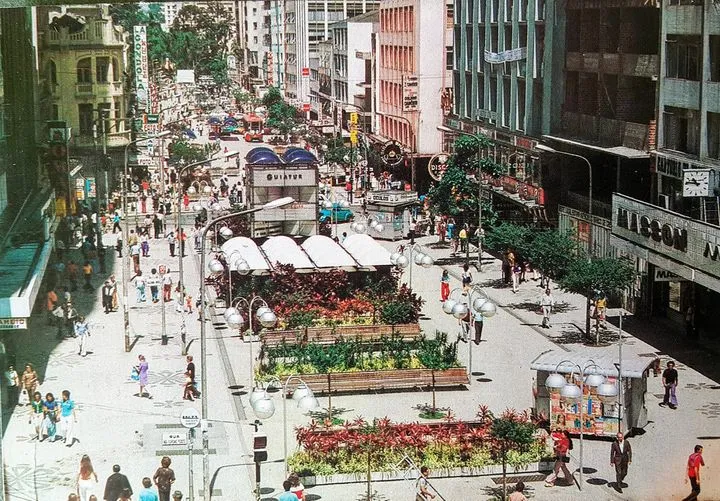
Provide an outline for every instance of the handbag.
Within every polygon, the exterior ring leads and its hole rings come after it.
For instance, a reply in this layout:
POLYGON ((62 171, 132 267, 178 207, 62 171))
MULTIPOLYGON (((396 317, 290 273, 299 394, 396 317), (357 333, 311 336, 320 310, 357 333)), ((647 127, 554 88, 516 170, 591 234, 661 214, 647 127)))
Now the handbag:
POLYGON ((21 391, 18 401, 19 405, 28 405, 30 401, 28 393, 28 390, 23 388, 21 391))
POLYGON ((130 378, 134 381, 139 381, 139 372, 137 368, 135 367, 133 367, 131 371, 130 378))

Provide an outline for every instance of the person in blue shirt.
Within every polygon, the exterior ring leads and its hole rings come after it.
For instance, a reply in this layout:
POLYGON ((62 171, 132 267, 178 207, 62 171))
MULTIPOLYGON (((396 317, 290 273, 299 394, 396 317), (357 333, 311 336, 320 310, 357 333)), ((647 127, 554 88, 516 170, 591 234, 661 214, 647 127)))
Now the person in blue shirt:
POLYGON ((139 501, 159 501, 158 494, 152 488, 152 480, 146 476, 142 481, 143 489, 139 493, 139 501))
POLYGON ((284 492, 279 495, 277 499, 279 501, 297 501, 298 498, 295 494, 290 492, 291 487, 291 483, 289 480, 285 480, 283 483, 284 492))
POLYGON ((77 420, 75 414, 75 403, 70 397, 70 392, 67 390, 63 390, 62 395, 62 400, 59 405, 60 407, 60 423, 65 445, 68 447, 72 446, 74 442, 74 424, 77 420))

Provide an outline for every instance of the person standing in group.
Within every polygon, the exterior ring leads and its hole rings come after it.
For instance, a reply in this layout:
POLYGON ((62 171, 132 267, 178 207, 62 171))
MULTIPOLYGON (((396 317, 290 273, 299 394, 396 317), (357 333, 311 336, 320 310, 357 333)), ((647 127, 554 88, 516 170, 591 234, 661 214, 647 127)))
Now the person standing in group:
POLYGON ((163 294, 163 301, 168 302, 172 300, 172 286, 173 282, 170 273, 170 269, 168 268, 162 278, 163 294))
POLYGON ((108 279, 110 283, 112 290, 112 297, 111 306, 112 311, 116 311, 118 307, 119 303, 118 299, 117 282, 113 273, 108 279))
POLYGON ((95 472, 91 461, 88 455, 86 454, 82 456, 80 463, 80 468, 77 477, 76 485, 80 501, 89 501, 90 496, 94 494, 94 488, 98 482, 98 478, 95 472))
POLYGON ((54 442, 56 438, 57 427, 56 426, 58 409, 58 402, 56 402, 52 393, 47 393, 43 405, 43 410, 44 418, 42 424, 40 441, 44 440, 45 435, 50 442, 54 442))
POLYGON ((481 311, 473 310, 472 311, 474 326, 474 336, 473 343, 479 346, 481 342, 482 330, 483 332, 484 317, 481 311))
POLYGON ((151 273, 147 279, 147 283, 150 288, 152 304, 159 302, 159 288, 161 284, 161 277, 157 272, 157 268, 152 268, 151 273))
POLYGON ((305 488, 300 480, 299 475, 295 472, 291 472, 287 480, 290 482, 291 487, 290 492, 295 495, 297 500, 301 501, 305 501, 305 488))
POLYGON ((461 278, 463 290, 462 295, 466 295, 471 286, 473 279, 472 275, 469 270, 469 264, 463 265, 463 270, 461 274, 461 278))
POLYGON ((7 371, 6 369, 5 376, 8 390, 7 391, 8 395, 7 400, 9 409, 10 408, 18 405, 20 388, 20 382, 19 377, 15 369, 14 365, 9 365, 7 371))
POLYGON ((196 375, 196 370, 192 355, 187 355, 186 359, 187 363, 185 374, 189 377, 191 384, 192 391, 191 392, 193 397, 197 398, 200 396, 200 392, 197 390, 196 375))
POLYGON ((36 392, 39 385, 37 373, 31 363, 26 363, 25 368, 22 374, 21 379, 21 384, 23 389, 27 394, 29 400, 32 400, 33 396, 36 392))
POLYGON ((90 261, 86 261, 83 265, 84 287, 83 285, 84 290, 93 291, 92 282, 93 267, 90 262, 90 261))
POLYGON ((511 269, 512 289, 513 293, 517 293, 519 290, 519 286, 521 275, 523 268, 519 260, 515 260, 515 264, 513 265, 511 269))
POLYGON ((458 235, 460 246, 460 251, 465 254, 468 250, 468 226, 466 223, 460 230, 458 235))
POLYGON ((623 433, 617 432, 616 439, 611 446, 610 462, 611 466, 614 466, 616 475, 615 490, 620 493, 622 493, 623 481, 627 474, 628 466, 632 461, 632 449, 629 442, 624 439, 623 433))
POLYGON ((691 485, 691 494, 682 500, 684 501, 696 501, 701 491, 701 481, 700 468, 705 465, 702 455, 703 451, 703 445, 696 445, 694 448, 694 453, 688 457, 687 466, 687 472, 688 478, 686 479, 686 483, 689 481, 691 485))
POLYGON ((117 258, 122 258, 123 256, 123 234, 121 230, 117 235, 116 241, 115 248, 118 254, 117 258))
POLYGON ((517 260, 514 252, 512 249, 508 248, 505 254, 505 260, 503 264, 503 268, 504 280, 505 283, 510 283, 512 279, 513 270, 517 262, 517 260))
POLYGON ((141 240, 140 244, 142 257, 149 257, 149 241, 148 232, 146 229, 142 234, 140 238, 141 240))
POLYGON ((445 302, 449 298, 450 292, 450 279, 448 270, 443 270, 441 277, 441 285, 440 289, 441 295, 441 302, 445 302))
POLYGON ((544 328, 550 328, 550 316, 555 303, 554 297, 553 297, 549 288, 547 288, 541 296, 539 303, 543 317, 541 326, 544 328))
POLYGON ((520 481, 516 485, 513 491, 508 498, 508 501, 528 501, 527 497, 525 497, 523 493, 525 488, 524 482, 520 481))
POLYGON ((175 235, 173 231, 171 231, 166 235, 166 239, 168 243, 169 249, 170 257, 175 257, 176 240, 175 235))
POLYGON ((562 469, 565 482, 571 482, 572 476, 567 467, 569 460, 568 452, 571 448, 572 443, 567 433, 558 426, 555 426, 551 434, 551 438, 553 441, 553 449, 555 456, 555 462, 552 473, 545 478, 545 487, 554 487, 559 471, 562 469))
POLYGON ((678 382, 678 373, 675 368, 675 364, 672 360, 667 362, 667 367, 662 374, 662 382, 664 389, 664 394, 663 401, 659 405, 663 407, 668 406, 672 409, 676 409, 677 407, 676 389, 678 382))
POLYGON ((290 492, 291 484, 289 480, 285 480, 283 483, 283 488, 284 492, 277 497, 277 501, 297 501, 297 497, 294 493, 290 492))
POLYGON ((142 481, 143 489, 139 493, 139 501, 159 501, 159 497, 157 493, 152 489, 152 480, 146 476, 142 481))
POLYGON ((85 357, 87 354, 89 342, 90 333, 88 324, 84 316, 79 315, 74 323, 74 334, 76 338, 78 346, 78 355, 85 357))
POLYGON ((71 291, 77 290, 78 268, 77 264, 72 260, 71 260, 66 267, 66 270, 71 291))
POLYGON ((140 389, 138 396, 143 397, 147 395, 148 398, 150 398, 150 393, 145 393, 148 383, 148 374, 149 366, 144 355, 138 355, 138 364, 135 368, 138 374, 138 381, 140 389))
POLYGON ((33 439, 42 440, 42 427, 44 416, 43 408, 44 404, 41 393, 37 391, 32 395, 32 399, 30 403, 31 407, 29 422, 32 426, 32 429, 34 433, 33 439))
POLYGON ((175 481, 175 476, 174 471, 170 468, 171 460, 169 457, 165 456, 161 460, 161 466, 156 471, 153 477, 153 481, 157 487, 159 496, 159 501, 170 501, 170 493, 172 485, 175 481))
POLYGON ((48 325, 52 325, 55 321, 55 316, 54 312, 58 305, 58 297, 56 293, 52 287, 50 287, 47 292, 46 297, 47 323, 48 325))
POLYGON ((430 469, 426 466, 422 466, 420 469, 420 473, 421 473, 416 482, 416 501, 425 501, 430 499, 434 499, 436 496, 429 491, 430 487, 428 479, 430 474, 430 469))
POLYGON ((104 501, 117 501, 123 489, 128 489, 132 495, 132 489, 129 480, 124 474, 120 473, 121 468, 117 464, 113 466, 113 473, 108 478, 105 485, 104 495, 103 497, 104 501))
POLYGON ((74 424, 78 421, 75 412, 75 403, 70 397, 70 392, 67 390, 62 390, 62 400, 59 405, 60 407, 60 422, 62 430, 62 434, 66 447, 71 447, 74 443, 75 439, 74 434, 74 424))
POLYGON ((112 303, 112 294, 113 288, 111 283, 109 279, 104 282, 102 289, 101 287, 102 304, 105 314, 109 313, 113 310, 112 303))
POLYGON ((113 217, 113 228, 112 232, 114 233, 122 231, 121 226, 121 218, 118 212, 119 211, 115 211, 113 217))

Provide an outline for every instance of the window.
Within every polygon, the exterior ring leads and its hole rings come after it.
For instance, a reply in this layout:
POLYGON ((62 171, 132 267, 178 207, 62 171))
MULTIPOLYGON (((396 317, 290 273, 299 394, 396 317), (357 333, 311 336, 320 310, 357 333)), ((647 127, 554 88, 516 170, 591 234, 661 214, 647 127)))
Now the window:
POLYGON ((53 104, 51 114, 52 120, 58 120, 59 114, 59 108, 57 104, 53 104))
POLYGON ((108 81, 109 67, 110 61, 108 57, 96 57, 96 82, 101 83, 107 83, 108 81))
POLYGON ((453 70, 454 68, 454 53, 453 46, 446 46, 446 70, 453 70))
POLYGON ((48 73, 47 77, 50 84, 55 85, 57 85, 57 71, 56 64, 55 62, 51 60, 48 64, 48 73))
POLYGON ((720 35, 709 35, 709 49, 710 71, 710 81, 716 82, 720 82, 720 35))
POLYGON ((84 58, 79 61, 77 65, 77 83, 92 83, 92 79, 91 58, 84 58))
POLYGON ((700 67, 699 63, 701 42, 700 36, 692 36, 668 35, 666 43, 666 77, 697 81, 700 81, 700 67))
POLYGON ((684 108, 666 107, 663 115, 664 125, 663 129, 664 135, 664 142, 663 147, 673 150, 695 155, 699 155, 699 145, 700 141, 698 112, 684 108))
POLYGON ((258 38, 259 37, 255 36, 253 38, 253 44, 257 45, 258 43, 258 38))
POLYGON ((113 58, 112 61, 112 76, 113 82, 120 82, 120 69, 119 62, 117 58, 113 58))
POLYGON ((716 113, 708 112, 707 115, 707 123, 708 156, 716 159, 720 159, 720 113, 716 113))
POLYGON ((105 131, 106 133, 111 131, 111 103, 99 103, 97 112, 98 114, 98 133, 105 131))
POLYGON ((93 131, 92 129, 93 123, 93 104, 84 103, 82 104, 78 104, 79 128, 79 135, 91 135, 93 131))
POLYGON ((454 5, 450 4, 448 6, 447 4, 446 15, 446 28, 452 28, 454 23, 454 5))

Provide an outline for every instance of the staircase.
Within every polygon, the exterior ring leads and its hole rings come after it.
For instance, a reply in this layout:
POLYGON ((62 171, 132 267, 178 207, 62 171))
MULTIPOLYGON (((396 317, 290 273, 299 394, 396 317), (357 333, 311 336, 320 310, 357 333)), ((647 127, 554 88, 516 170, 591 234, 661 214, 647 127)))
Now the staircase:
POLYGON ((717 226, 720 226, 720 197, 706 197, 701 200, 701 219, 707 223, 717 226))

